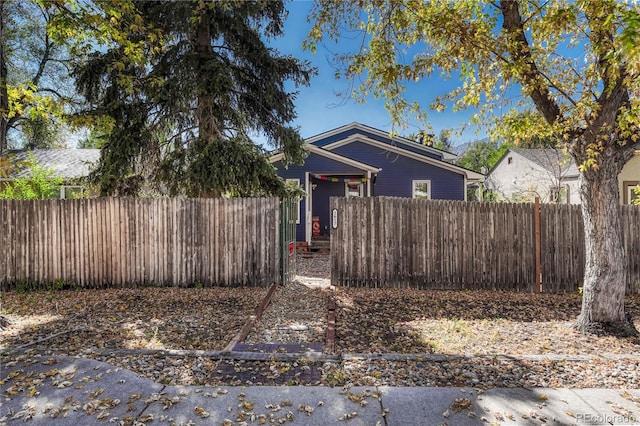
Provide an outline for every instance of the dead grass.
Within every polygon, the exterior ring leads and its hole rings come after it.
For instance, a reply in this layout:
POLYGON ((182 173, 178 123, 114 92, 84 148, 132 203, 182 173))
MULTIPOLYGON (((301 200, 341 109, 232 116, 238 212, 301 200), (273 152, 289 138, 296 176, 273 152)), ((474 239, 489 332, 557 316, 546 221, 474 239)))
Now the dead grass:
POLYGON ((11 325, 0 333, 3 346, 15 347, 47 339, 33 348, 65 350, 70 354, 93 348, 151 349, 186 349, 221 350, 241 328, 248 317, 266 294, 267 289, 245 288, 144 288, 140 289, 123 289, 22 293, 8 292, 3 294, 3 311, 11 325))
MULTIPOLYGON (((564 355, 617 354, 635 354, 640 352, 640 339, 633 337, 628 338, 585 336, 573 329, 572 324, 580 311, 581 297, 576 294, 555 295, 478 291, 425 291, 400 289, 338 289, 337 294, 338 305, 337 332, 337 351, 363 353, 372 352, 431 353, 461 355, 483 355, 496 354, 529 355, 560 354, 564 355)), ((640 296, 629 296, 626 310, 635 318, 635 326, 640 329, 640 296)))

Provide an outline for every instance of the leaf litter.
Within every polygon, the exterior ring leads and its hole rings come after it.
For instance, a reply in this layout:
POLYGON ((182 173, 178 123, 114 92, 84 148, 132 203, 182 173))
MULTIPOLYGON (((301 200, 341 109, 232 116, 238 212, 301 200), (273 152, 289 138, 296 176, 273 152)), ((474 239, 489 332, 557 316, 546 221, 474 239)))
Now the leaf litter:
MULTIPOLYGON (((7 366, 17 362, 43 362, 48 354, 88 357, 130 370, 159 383, 170 385, 209 385, 292 384, 342 386, 463 386, 477 389, 495 387, 585 387, 640 388, 640 340, 633 338, 583 336, 570 327, 580 309, 580 296, 576 294, 559 295, 478 291, 442 291, 432 290, 343 288, 332 290, 326 287, 328 256, 315 255, 307 259, 299 258, 297 283, 278 288, 269 306, 248 337, 247 342, 297 342, 324 341, 327 324, 327 303, 333 297, 337 306, 336 351, 343 354, 365 354, 360 357, 344 356, 336 360, 313 361, 302 357, 295 360, 253 360, 215 358, 196 352, 221 350, 238 332, 266 294, 268 288, 151 288, 22 293, 8 292, 3 294, 3 313, 11 324, 0 332, 3 347, 25 347, 25 351, 7 355, 3 359, 7 366), (150 349, 187 350, 180 354, 144 352, 150 349), (380 353, 403 355, 395 357, 376 357, 380 353)), ((626 308, 640 329, 640 296, 629 296, 626 308)))

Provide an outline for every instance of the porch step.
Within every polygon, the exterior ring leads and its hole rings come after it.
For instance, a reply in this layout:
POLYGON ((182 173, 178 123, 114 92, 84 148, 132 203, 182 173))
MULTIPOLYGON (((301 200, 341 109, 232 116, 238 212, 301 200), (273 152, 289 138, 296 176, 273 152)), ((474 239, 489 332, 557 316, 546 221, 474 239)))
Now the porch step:
POLYGON ((330 247, 331 245, 330 240, 312 240, 308 248, 312 251, 318 251, 327 253, 330 251, 330 247))

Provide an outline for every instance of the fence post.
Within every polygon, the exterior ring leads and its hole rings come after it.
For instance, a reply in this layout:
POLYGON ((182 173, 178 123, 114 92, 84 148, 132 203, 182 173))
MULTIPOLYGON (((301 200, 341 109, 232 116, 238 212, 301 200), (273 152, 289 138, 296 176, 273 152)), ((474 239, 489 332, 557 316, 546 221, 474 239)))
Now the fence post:
POLYGON ((541 232, 540 209, 540 200, 538 196, 536 196, 534 206, 535 246, 535 255, 536 273, 535 280, 537 291, 542 294, 542 281, 541 258, 541 232))

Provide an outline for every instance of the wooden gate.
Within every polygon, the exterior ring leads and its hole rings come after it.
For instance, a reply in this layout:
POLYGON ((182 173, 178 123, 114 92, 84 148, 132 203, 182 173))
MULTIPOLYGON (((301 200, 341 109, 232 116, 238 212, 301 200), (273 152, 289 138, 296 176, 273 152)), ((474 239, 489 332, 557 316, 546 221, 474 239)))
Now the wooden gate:
POLYGON ((290 198, 284 198, 280 200, 280 223, 279 227, 280 259, 280 281, 282 284, 291 282, 296 272, 296 255, 295 251, 296 237, 296 227, 298 202, 290 198))

